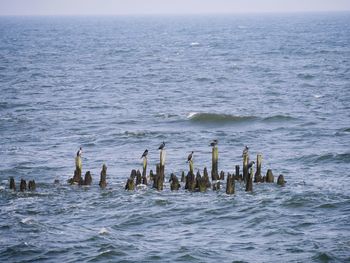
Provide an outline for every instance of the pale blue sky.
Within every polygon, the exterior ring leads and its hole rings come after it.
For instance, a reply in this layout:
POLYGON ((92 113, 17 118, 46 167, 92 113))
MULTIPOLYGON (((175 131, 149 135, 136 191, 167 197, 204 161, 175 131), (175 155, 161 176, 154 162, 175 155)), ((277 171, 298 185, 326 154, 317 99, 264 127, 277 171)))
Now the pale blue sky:
POLYGON ((195 14, 218 13, 239 13, 272 12, 289 12, 350 11, 350 0, 0 0, 0 15, 105 15, 150 14, 195 14))

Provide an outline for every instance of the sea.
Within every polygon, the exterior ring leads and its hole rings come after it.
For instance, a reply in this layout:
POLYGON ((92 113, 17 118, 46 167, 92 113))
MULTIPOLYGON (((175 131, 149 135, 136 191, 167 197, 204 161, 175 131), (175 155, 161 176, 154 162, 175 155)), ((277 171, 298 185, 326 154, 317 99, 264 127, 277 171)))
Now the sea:
POLYGON ((332 13, 258 14, 163 16, 2 16, 0 20, 0 262, 350 262, 350 12, 332 13), (184 189, 184 182, 178 191, 171 191, 169 181, 172 172, 180 179, 182 171, 188 172, 187 156, 192 151, 195 172, 211 167, 210 141, 218 139, 219 171, 234 173, 236 164, 242 166, 242 152, 246 144, 252 161, 259 152, 263 155, 262 174, 271 169, 276 183, 254 183, 252 192, 246 192, 244 183, 237 181, 235 195, 225 193, 225 179, 219 191, 191 192, 184 189), (132 169, 142 169, 142 153, 148 148, 148 175, 159 161, 159 146, 164 140, 166 153, 164 190, 159 192, 150 185, 139 186, 133 191, 126 191, 124 187, 132 169), (82 146, 83 174, 90 170, 93 180, 91 186, 68 185, 67 180, 73 176, 75 168, 75 155, 82 146), (36 191, 19 192, 20 179, 36 181, 36 191), (103 163, 107 166, 107 187, 101 190, 98 184, 103 163), (281 173, 287 182, 284 187, 278 186, 276 180, 281 173), (9 190, 9 177, 15 178, 17 191, 9 190))

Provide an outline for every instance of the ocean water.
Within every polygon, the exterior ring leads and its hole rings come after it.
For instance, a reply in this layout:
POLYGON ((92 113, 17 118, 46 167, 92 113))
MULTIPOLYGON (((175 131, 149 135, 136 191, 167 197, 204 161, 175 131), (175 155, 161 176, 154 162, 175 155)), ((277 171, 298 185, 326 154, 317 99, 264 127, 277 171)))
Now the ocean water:
POLYGON ((237 262, 350 262, 350 13, 345 13, 324 14, 140 17, 0 17, 0 262, 6 262, 237 262), (224 190, 190 193, 182 188, 177 192, 171 192, 167 180, 172 172, 178 176, 187 169, 186 156, 193 150, 195 171, 211 166, 211 150, 208 144, 213 139, 219 139, 219 170, 232 173, 236 164, 242 165, 241 155, 244 145, 249 145, 252 159, 258 152, 263 154, 263 173, 271 168, 276 178, 283 173, 287 182, 285 188, 272 184, 254 184, 252 193, 245 193, 243 184, 237 183, 235 196, 226 195, 224 190), (158 146, 163 141, 167 142, 166 179, 164 191, 158 192, 149 186, 130 192, 123 190, 131 169, 142 169, 140 157, 145 149, 149 149, 149 168, 154 170, 159 157, 158 146), (75 152, 83 146, 83 173, 90 169, 94 183, 89 187, 70 186, 65 182, 73 175, 75 152), (34 192, 13 192, 8 189, 10 175, 16 179, 18 189, 20 179, 35 179, 38 189, 34 192), (107 165, 108 189, 100 190, 98 184, 100 171, 103 163, 107 165), (61 180, 59 185, 52 184, 55 179, 61 180))

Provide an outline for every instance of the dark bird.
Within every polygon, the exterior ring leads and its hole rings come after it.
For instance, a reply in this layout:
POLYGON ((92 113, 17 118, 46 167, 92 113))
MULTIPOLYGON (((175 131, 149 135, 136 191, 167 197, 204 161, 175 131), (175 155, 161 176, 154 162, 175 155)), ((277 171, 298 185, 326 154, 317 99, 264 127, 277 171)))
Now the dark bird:
POLYGON ((188 155, 187 162, 188 162, 192 160, 193 154, 194 152, 193 151, 188 155))
POLYGON ((245 146, 244 150, 243 151, 242 156, 245 156, 243 155, 248 154, 248 150, 249 150, 248 146, 245 146))
POLYGON ((147 156, 148 152, 147 148, 142 155, 140 159, 142 159, 142 158, 147 156))
POLYGON ((158 149, 161 150, 165 147, 165 142, 163 141, 159 147, 158 149))
POLYGON ((77 152, 77 156, 81 157, 82 153, 82 147, 80 147, 80 148, 77 152))
POLYGON ((249 169, 256 163, 253 161, 251 162, 249 162, 248 166, 248 170, 249 169))
POLYGON ((216 139, 214 140, 210 143, 210 146, 214 147, 215 146, 218 144, 218 140, 216 139))

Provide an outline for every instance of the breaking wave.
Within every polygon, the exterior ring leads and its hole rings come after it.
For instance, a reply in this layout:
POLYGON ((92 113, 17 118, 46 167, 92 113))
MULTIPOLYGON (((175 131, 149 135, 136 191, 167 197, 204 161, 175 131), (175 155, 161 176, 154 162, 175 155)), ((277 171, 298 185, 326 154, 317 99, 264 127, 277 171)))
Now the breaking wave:
POLYGON ((188 114, 187 119, 194 122, 241 122, 253 120, 257 119, 257 117, 253 116, 239 116, 228 114, 208 113, 204 113, 192 112, 188 114))

